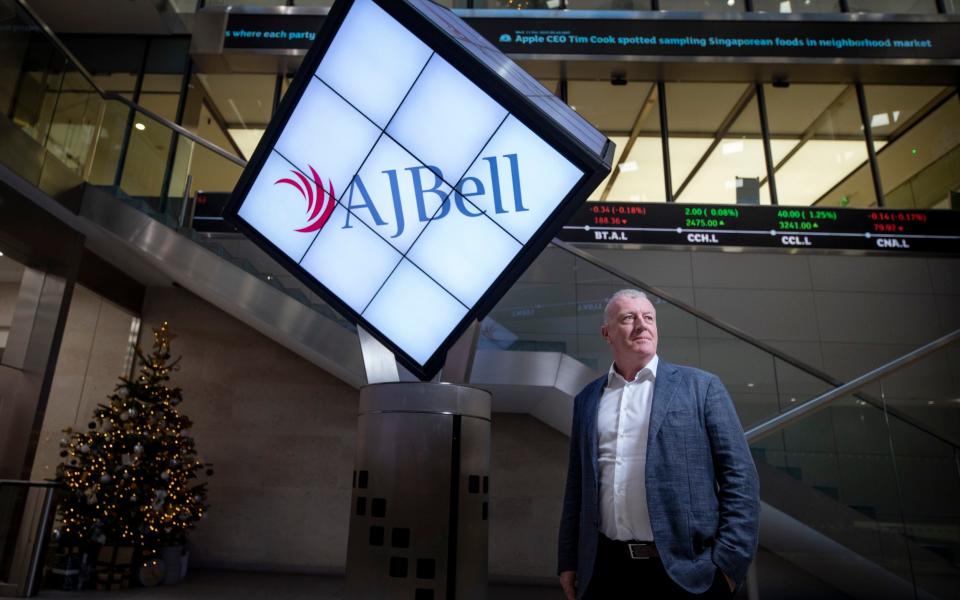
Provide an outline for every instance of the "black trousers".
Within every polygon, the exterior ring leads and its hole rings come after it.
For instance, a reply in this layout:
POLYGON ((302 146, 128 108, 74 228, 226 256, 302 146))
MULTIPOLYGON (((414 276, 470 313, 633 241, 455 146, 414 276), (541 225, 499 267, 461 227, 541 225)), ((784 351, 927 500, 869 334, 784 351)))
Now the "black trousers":
POLYGON ((659 558, 631 559, 623 545, 613 542, 601 534, 595 566, 588 588, 583 596, 584 600, 634 600, 647 599, 654 600, 693 599, 730 600, 733 595, 721 571, 718 569, 711 587, 703 594, 693 594, 683 589, 670 578, 659 558))

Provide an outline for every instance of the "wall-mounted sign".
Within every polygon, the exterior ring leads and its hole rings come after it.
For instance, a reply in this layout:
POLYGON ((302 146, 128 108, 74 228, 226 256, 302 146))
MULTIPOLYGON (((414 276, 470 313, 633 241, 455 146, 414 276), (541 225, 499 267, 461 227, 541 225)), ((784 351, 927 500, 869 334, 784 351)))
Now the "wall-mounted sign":
POLYGON ((471 323, 488 312, 610 169, 614 144, 447 10, 427 0, 340 0, 333 8, 231 197, 224 216, 341 312, 382 340, 413 373, 428 379, 440 369, 447 349, 471 323))
MULTIPOLYGON (((603 13, 580 11, 560 11, 548 18, 538 14, 518 15, 516 11, 460 11, 467 23, 503 52, 512 54, 714 57, 831 59, 919 59, 957 62, 960 57, 960 23, 941 19, 899 21, 867 15, 833 15, 829 17, 784 19, 774 15, 740 15, 748 18, 684 18, 666 13, 603 13)), ((246 13, 236 7, 227 17, 223 45, 224 49, 307 50, 325 18, 322 14, 288 11, 282 14, 246 13)))
POLYGON ((690 245, 909 252, 960 253, 960 212, 949 210, 855 209, 824 207, 707 205, 603 202, 587 204, 565 225, 558 238, 570 242, 690 245))

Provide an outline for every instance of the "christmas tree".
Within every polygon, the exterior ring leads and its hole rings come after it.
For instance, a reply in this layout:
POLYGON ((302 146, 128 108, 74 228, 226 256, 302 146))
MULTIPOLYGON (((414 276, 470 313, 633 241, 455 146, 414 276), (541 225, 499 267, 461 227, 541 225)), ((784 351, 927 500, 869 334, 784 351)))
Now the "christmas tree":
POLYGON ((206 483, 197 482, 198 471, 213 475, 211 465, 198 460, 193 439, 184 433, 193 423, 176 408, 182 401, 181 388, 168 386, 171 371, 177 370, 180 359, 171 360, 170 343, 173 337, 166 322, 154 332, 153 352, 146 357, 138 347, 137 356, 141 364, 138 377, 122 378, 107 404, 99 404, 86 432, 65 429, 69 436, 61 441, 63 462, 58 468, 57 479, 68 491, 60 504, 59 523, 54 534, 62 545, 88 547, 92 544, 137 546, 144 562, 156 556, 160 548, 184 545, 188 533, 208 510, 206 483))

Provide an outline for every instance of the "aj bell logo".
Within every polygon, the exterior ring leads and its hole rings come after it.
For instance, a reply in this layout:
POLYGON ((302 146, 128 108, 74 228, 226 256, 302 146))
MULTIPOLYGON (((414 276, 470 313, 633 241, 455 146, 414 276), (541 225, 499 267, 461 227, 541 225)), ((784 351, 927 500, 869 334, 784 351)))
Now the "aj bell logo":
MULTIPOLYGON (((475 199, 468 203, 465 198, 492 196, 493 209, 498 214, 529 211, 523 203, 517 154, 506 154, 501 157, 492 156, 480 158, 486 164, 488 179, 486 183, 478 177, 464 177, 449 196, 443 188, 442 172, 436 167, 419 166, 381 171, 388 178, 392 199, 392 214, 396 230, 392 238, 401 236, 406 225, 400 184, 409 182, 414 196, 417 218, 421 223, 442 218, 449 214, 452 204, 462 214, 468 217, 480 217, 488 211, 477 209, 475 205, 484 203, 475 199), (501 186, 500 159, 505 159, 513 193, 512 207, 504 202, 501 186), (436 214, 427 214, 426 194, 435 194, 441 205, 436 214), (425 184, 425 177, 429 182, 429 186, 425 184)), ((321 179, 312 166, 308 165, 313 181, 296 170, 290 171, 298 179, 280 178, 274 185, 284 184, 294 187, 307 202, 307 225, 295 231, 307 233, 319 231, 328 222, 336 203, 332 181, 328 181, 328 191, 324 191, 321 179)), ((366 223, 385 228, 391 224, 381 215, 386 206, 376 206, 360 176, 356 175, 347 193, 344 229, 353 228, 350 218, 364 210, 370 215, 366 223)))
POLYGON ((275 184, 286 184, 294 187, 307 202, 308 225, 295 231, 307 233, 318 231, 325 225, 332 213, 336 203, 332 181, 328 180, 328 191, 324 191, 321 179, 313 167, 308 165, 310 171, 313 178, 312 182, 297 170, 290 171, 300 181, 288 178, 282 178, 276 181, 275 184))

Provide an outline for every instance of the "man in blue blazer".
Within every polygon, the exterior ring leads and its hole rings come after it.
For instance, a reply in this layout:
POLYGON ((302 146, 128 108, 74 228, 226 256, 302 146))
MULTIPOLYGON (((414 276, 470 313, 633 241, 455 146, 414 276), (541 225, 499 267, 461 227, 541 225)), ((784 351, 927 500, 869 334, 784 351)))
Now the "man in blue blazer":
POLYGON ((611 346, 614 360, 609 372, 586 386, 575 399, 567 480, 559 538, 558 574, 568 599, 659 598, 730 598, 744 578, 758 546, 759 488, 756 469, 729 394, 715 375, 662 361, 657 356, 658 336, 655 307, 641 291, 624 289, 613 296, 606 308, 602 335, 611 346))

